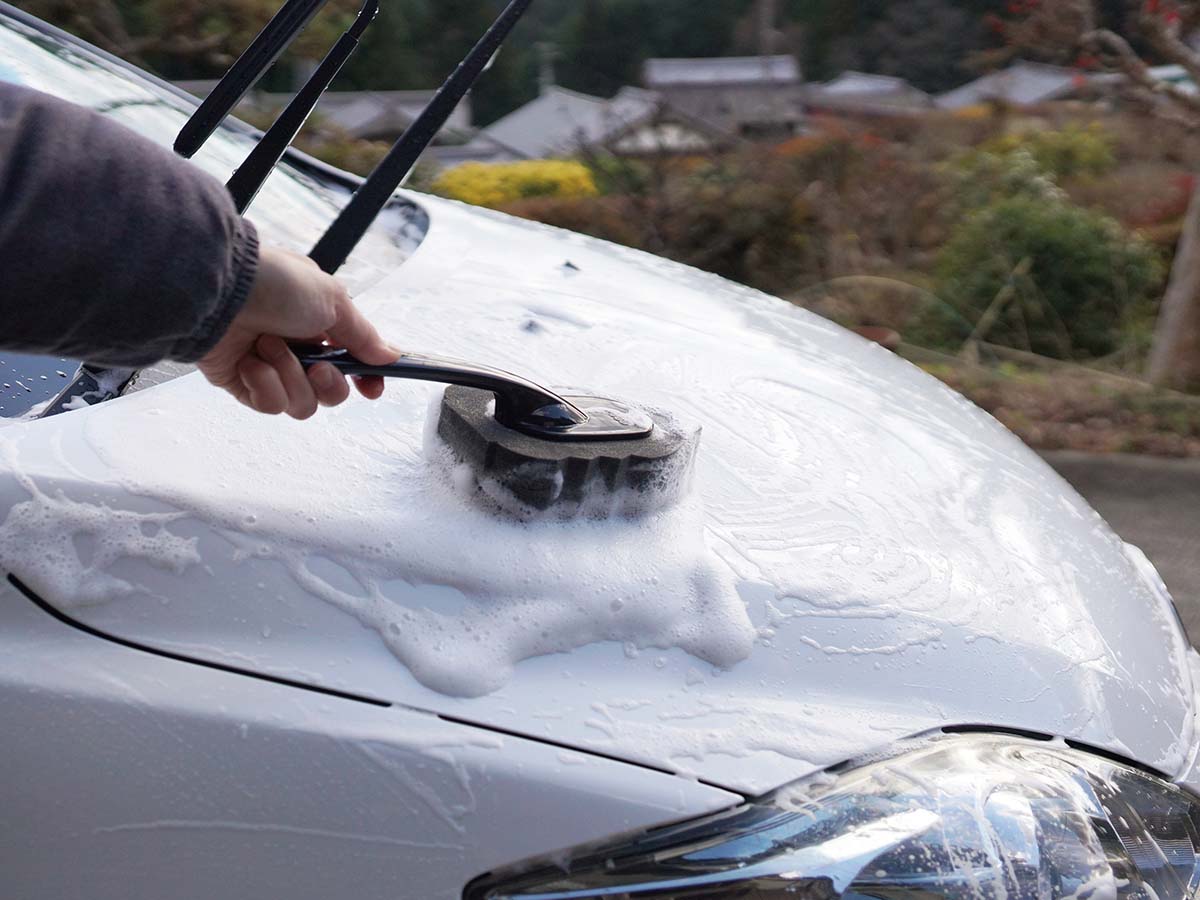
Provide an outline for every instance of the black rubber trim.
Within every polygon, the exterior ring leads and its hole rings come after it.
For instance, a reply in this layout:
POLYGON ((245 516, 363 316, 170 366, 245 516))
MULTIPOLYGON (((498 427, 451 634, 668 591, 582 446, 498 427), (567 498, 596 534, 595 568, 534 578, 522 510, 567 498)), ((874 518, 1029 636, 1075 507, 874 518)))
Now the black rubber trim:
POLYGON ((384 708, 391 708, 393 704, 372 697, 315 685, 244 669, 234 666, 196 658, 146 645, 107 633, 72 618, 46 601, 26 585, 16 576, 10 573, 7 577, 9 582, 22 594, 42 610, 62 623, 91 636, 137 651, 176 661, 279 685, 384 708))

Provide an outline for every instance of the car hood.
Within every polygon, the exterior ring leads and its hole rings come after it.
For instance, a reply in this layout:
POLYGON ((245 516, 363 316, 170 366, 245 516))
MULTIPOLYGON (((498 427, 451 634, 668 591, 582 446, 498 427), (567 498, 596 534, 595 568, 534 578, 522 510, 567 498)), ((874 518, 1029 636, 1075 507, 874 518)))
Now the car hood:
POLYGON ((781 301, 672 263, 581 237, 440 201, 423 201, 433 218, 429 235, 409 263, 359 301, 391 339, 405 348, 493 364, 543 381, 650 404, 703 428, 693 487, 677 508, 636 521, 517 523, 486 513, 465 499, 429 425, 439 389, 397 382, 380 403, 355 402, 304 424, 256 417, 192 376, 114 402, 0 432, 5 461, 0 563, 49 603, 91 628, 155 649, 412 708, 682 774, 752 795, 915 734, 942 727, 1010 728, 1064 737, 1176 774, 1192 747, 1192 691, 1183 637, 1162 584, 1067 484, 995 421, 931 378, 875 345, 781 301))

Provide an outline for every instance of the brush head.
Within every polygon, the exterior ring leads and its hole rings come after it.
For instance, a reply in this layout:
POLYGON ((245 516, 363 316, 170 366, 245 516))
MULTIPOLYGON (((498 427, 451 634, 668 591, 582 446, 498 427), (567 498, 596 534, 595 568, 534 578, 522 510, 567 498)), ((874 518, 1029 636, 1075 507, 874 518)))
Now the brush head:
POLYGON ((556 436, 552 439, 523 433, 500 424, 495 417, 495 397, 488 391, 451 386, 443 395, 437 432, 453 451, 459 463, 469 468, 477 498, 487 505, 524 519, 546 514, 565 519, 579 517, 606 518, 613 515, 635 516, 673 504, 688 487, 700 431, 687 431, 662 412, 631 408, 615 401, 575 396, 565 398, 596 422, 622 423, 645 435, 631 439, 598 438, 582 429, 578 440, 556 436))

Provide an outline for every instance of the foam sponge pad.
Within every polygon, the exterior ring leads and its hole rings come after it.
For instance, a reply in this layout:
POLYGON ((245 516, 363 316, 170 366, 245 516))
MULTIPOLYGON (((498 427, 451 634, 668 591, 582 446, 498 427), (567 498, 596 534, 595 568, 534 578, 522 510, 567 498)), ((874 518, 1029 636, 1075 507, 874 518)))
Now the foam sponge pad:
MULTIPOLYGON (((437 430, 440 437, 451 447, 460 464, 469 467, 480 502, 521 518, 540 516, 607 518, 614 515, 635 516, 671 505, 689 488, 700 432, 682 429, 669 415, 655 410, 644 410, 655 424, 648 437, 633 440, 553 441, 532 437, 499 425, 494 416, 494 398, 490 392, 450 386, 443 397, 437 430)), ((586 409, 606 401, 571 397, 586 409)))

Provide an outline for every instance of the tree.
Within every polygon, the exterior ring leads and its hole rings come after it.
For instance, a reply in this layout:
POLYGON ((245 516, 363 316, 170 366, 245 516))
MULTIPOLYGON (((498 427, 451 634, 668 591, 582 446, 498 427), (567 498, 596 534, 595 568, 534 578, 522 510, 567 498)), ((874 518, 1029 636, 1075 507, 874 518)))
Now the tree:
POLYGON ((979 19, 951 0, 910 0, 890 7, 883 18, 847 48, 846 59, 852 66, 880 74, 901 76, 926 91, 941 92, 962 84, 974 75, 966 69, 967 59, 983 45, 983 27, 979 19))
MULTIPOLYGON (((28 12, 55 23, 116 55, 175 78, 216 76, 231 64, 278 9, 280 0, 24 0, 22 5, 28 12)), ((334 0, 295 43, 293 52, 300 57, 319 57, 348 23, 357 7, 355 0, 334 0)))
MULTIPOLYGON (((1134 91, 1159 116, 1181 121, 1193 128, 1200 128, 1200 96, 1178 85, 1155 77, 1148 62, 1152 57, 1182 67, 1195 84, 1200 84, 1200 55, 1185 39, 1200 27, 1200 0, 1130 0, 1125 8, 1095 0, 1056 0, 1053 4, 1031 0, 1013 0, 1018 15, 1004 24, 1013 48, 1056 48, 1059 55, 1075 54, 1078 64, 1124 72, 1134 91)), ((1183 390, 1200 390, 1200 188, 1193 195, 1159 317, 1147 374, 1155 384, 1183 390)))
POLYGON ((639 82, 639 64, 647 56, 645 8, 641 0, 582 0, 576 14, 564 28, 561 44, 561 61, 559 73, 564 84, 586 93, 611 97, 621 86, 639 82))

